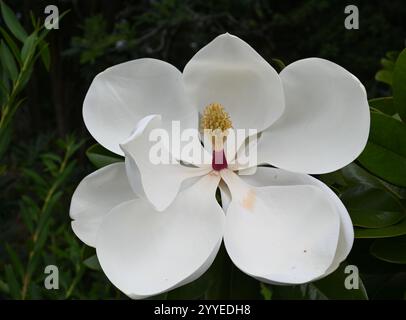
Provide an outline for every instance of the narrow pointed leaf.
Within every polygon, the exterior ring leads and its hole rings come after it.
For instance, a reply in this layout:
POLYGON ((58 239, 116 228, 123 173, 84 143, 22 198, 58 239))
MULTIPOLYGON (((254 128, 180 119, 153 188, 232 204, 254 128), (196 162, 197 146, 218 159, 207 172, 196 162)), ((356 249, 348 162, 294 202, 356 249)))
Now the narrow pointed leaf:
POLYGON ((118 155, 115 154, 104 148, 98 144, 95 144, 89 148, 86 152, 86 154, 91 163, 97 167, 98 168, 100 168, 113 163, 123 161, 124 159, 118 155))
POLYGON ((7 70, 11 80, 14 81, 17 79, 18 75, 18 71, 16 63, 12 54, 8 47, 4 41, 1 41, 0 48, 0 57, 2 61, 4 66, 7 70))
POLYGON ((5 23, 9 29, 14 35, 14 36, 22 42, 24 42, 27 37, 27 33, 26 32, 18 20, 16 16, 12 10, 2 1, 1 2, 1 9, 3 18, 5 23))
POLYGON ((25 61, 26 59, 30 59, 34 56, 38 39, 36 33, 34 33, 29 36, 28 36, 24 42, 23 49, 22 47, 21 53, 21 57, 22 61, 25 61))

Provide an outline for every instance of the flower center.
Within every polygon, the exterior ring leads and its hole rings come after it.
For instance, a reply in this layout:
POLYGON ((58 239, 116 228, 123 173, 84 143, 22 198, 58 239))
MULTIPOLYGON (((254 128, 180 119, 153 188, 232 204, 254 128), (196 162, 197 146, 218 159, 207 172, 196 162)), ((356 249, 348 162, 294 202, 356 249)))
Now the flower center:
POLYGON ((218 103, 212 103, 206 107, 203 112, 202 123, 202 128, 208 130, 214 131, 219 129, 224 132, 228 129, 232 128, 232 123, 229 114, 225 111, 223 106, 218 103))
POLYGON ((218 103, 212 103, 204 109, 202 118, 201 122, 201 126, 204 130, 204 134, 209 136, 211 140, 213 149, 212 160, 212 166, 213 170, 219 171, 228 167, 228 166, 224 151, 224 143, 227 137, 228 129, 232 128, 232 123, 229 114, 225 111, 223 106, 218 103))

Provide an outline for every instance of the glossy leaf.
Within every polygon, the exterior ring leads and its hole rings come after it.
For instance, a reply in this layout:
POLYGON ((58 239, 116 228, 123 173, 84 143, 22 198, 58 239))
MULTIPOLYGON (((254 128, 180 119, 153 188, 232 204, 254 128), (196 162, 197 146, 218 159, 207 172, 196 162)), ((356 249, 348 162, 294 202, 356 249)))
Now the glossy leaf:
POLYGON ((98 168, 100 168, 113 163, 117 162, 124 161, 124 158, 117 155, 104 148, 100 145, 99 144, 95 144, 89 148, 86 152, 86 154, 91 163, 98 168))
POLYGON ((345 182, 342 184, 345 185, 355 186, 360 184, 384 190, 393 194, 398 198, 406 198, 405 189, 388 183, 380 179, 368 172, 360 166, 353 162, 340 170, 340 172, 345 182))
POLYGON ((399 223, 383 228, 368 229, 364 228, 355 228, 355 237, 358 238, 387 238, 406 235, 406 219, 402 219, 399 223))
POLYGON ((335 188, 339 186, 339 187, 346 186, 347 182, 341 170, 337 170, 329 173, 318 175, 315 177, 319 180, 320 180, 326 184, 332 189, 334 190, 335 188))
POLYGON ((381 228, 389 226, 398 222, 405 217, 405 211, 398 199, 393 195, 387 191, 368 186, 369 185, 359 185, 348 189, 341 195, 341 199, 345 205, 349 212, 354 225, 369 228, 381 228))
POLYGON ((406 264, 406 237, 394 237, 396 238, 379 239, 374 241, 374 242, 371 246, 370 251, 372 255, 381 260, 393 263, 402 264, 406 264))
POLYGON ((361 167, 355 163, 350 163, 350 164, 340 170, 347 184, 352 185, 359 185, 359 184, 371 186, 371 187, 382 188, 384 187, 380 181, 374 176, 369 173, 361 167))
POLYGON ((401 221, 405 216, 404 212, 394 211, 375 210, 361 209, 349 209, 351 218, 354 226, 358 226, 368 228, 380 228, 389 226, 397 223, 401 221))
POLYGON ((365 168, 379 177, 393 184, 406 187, 406 126, 401 122, 393 118, 383 114, 371 112, 371 128, 369 140, 365 149, 358 159, 365 168))
POLYGON ((399 55, 395 65, 393 76, 393 87, 394 105, 398 113, 404 122, 406 119, 406 49, 404 49, 399 55))

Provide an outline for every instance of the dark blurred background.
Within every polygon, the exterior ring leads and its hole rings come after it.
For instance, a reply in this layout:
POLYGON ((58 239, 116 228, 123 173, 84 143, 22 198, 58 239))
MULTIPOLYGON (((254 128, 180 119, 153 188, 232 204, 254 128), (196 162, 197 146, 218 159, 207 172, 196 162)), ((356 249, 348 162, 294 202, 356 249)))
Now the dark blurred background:
MULTIPOLYGON (((318 0, 296 1, 234 0, 141 0, 137 1, 121 0, 5 0, 27 32, 32 32, 31 12, 38 18, 45 19, 44 9, 48 5, 58 5, 59 13, 68 12, 59 23, 59 30, 52 30, 45 39, 49 44, 50 66, 49 71, 39 62, 35 63, 30 79, 22 94, 23 100, 14 117, 10 146, 0 165, 0 298, 123 298, 122 294, 111 285, 100 271, 94 259, 94 250, 85 246, 74 235, 70 228, 69 205, 73 190, 84 176, 95 169, 86 157, 86 149, 95 142, 84 127, 82 116, 82 104, 87 90, 94 76, 106 68, 125 61, 145 57, 153 57, 167 61, 181 70, 194 53, 218 35, 227 32, 234 34, 246 41, 276 68, 278 59, 287 64, 299 59, 315 56, 328 59, 341 65, 358 77, 365 85, 369 98, 390 95, 390 85, 374 80, 377 71, 394 61, 380 60, 390 51, 399 52, 405 47, 406 31, 406 0, 382 1, 336 1, 318 0), (61 267, 61 291, 43 291, 43 265, 53 263, 61 267), (359 12, 359 30, 346 30, 344 8, 349 4, 357 5, 359 12)), ((370 297, 401 297, 405 294, 406 278, 404 271, 399 281, 399 267, 371 260, 368 254, 368 243, 361 243, 354 251, 366 265, 385 274, 376 280, 372 277, 368 282, 370 297), (391 287, 386 291, 381 288, 390 283, 391 287)), ((254 283, 256 294, 260 294, 258 283, 254 283)))
POLYGON ((364 83, 370 96, 379 95, 384 88, 377 88, 373 77, 380 66, 380 59, 388 50, 400 50, 405 46, 406 30, 406 5, 404 1, 336 1, 320 0, 298 1, 201 0, 187 1, 178 0, 148 1, 109 0, 35 1, 12 0, 9 4, 20 14, 23 25, 30 26, 29 12, 33 11, 37 17, 45 16, 44 9, 47 4, 56 4, 61 12, 71 10, 60 23, 60 29, 52 32, 49 37, 52 61, 51 73, 46 73, 41 66, 37 67, 27 90, 27 105, 19 114, 21 127, 17 137, 24 139, 35 136, 38 132, 53 131, 60 135, 75 131, 84 134, 81 107, 85 93, 93 77, 107 67, 125 61, 142 57, 152 57, 165 60, 181 69, 197 50, 222 33, 227 32, 237 35, 249 43, 266 59, 279 58, 287 64, 298 59, 314 56, 329 59, 341 65, 357 76, 364 83), (360 23, 358 30, 347 30, 344 26, 344 7, 349 4, 355 4, 359 7, 360 23))

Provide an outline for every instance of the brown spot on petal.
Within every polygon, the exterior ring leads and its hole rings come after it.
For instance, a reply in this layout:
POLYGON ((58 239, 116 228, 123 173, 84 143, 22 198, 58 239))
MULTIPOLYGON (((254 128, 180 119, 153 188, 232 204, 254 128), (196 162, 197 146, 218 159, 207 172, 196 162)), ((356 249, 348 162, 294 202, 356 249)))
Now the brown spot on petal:
POLYGON ((243 199, 242 201, 242 205, 245 209, 250 210, 252 210, 255 204, 256 198, 255 190, 254 189, 250 189, 246 194, 243 199))

